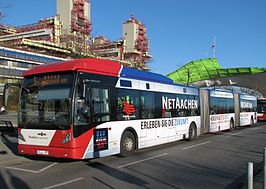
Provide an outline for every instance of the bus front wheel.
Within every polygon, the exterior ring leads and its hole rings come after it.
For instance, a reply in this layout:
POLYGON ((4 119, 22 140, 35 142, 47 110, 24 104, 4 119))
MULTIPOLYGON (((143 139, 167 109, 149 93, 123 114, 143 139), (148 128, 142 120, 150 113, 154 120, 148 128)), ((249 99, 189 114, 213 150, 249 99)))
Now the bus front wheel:
POLYGON ((120 155, 122 156, 126 156, 132 154, 136 149, 136 141, 133 133, 129 131, 125 131, 122 136, 121 140, 120 149, 120 155))

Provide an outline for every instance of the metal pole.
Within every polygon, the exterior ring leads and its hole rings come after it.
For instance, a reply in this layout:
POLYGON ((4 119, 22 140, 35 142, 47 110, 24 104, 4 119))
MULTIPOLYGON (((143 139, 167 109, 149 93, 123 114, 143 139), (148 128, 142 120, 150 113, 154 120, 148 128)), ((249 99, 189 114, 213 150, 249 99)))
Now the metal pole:
POLYGON ((264 189, 266 189, 266 148, 264 148, 264 189))
POLYGON ((248 189, 253 189, 253 162, 248 162, 248 189))
POLYGON ((213 58, 216 58, 216 36, 214 36, 214 41, 212 46, 213 50, 213 58))

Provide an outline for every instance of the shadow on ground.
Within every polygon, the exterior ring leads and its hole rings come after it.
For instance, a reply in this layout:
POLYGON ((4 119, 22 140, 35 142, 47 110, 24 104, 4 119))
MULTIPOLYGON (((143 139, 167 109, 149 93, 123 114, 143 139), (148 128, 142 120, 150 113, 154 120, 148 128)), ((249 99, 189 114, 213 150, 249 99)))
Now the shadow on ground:
MULTIPOLYGON (((16 129, 12 128, 0 128, 1 138, 0 137, 2 145, 4 145, 16 156, 20 155, 18 154, 17 145, 18 147, 17 133, 16 129)), ((4 152, 5 151, 0 151, 0 155, 4 155, 8 153, 6 151, 4 152)))

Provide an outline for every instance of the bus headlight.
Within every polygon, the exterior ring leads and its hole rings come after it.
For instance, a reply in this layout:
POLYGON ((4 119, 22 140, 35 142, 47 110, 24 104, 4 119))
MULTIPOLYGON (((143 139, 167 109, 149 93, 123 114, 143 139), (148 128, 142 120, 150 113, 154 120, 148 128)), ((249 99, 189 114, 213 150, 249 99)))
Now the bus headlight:
POLYGON ((67 135, 66 133, 64 140, 63 138, 62 144, 65 144, 71 141, 71 136, 69 132, 67 135))

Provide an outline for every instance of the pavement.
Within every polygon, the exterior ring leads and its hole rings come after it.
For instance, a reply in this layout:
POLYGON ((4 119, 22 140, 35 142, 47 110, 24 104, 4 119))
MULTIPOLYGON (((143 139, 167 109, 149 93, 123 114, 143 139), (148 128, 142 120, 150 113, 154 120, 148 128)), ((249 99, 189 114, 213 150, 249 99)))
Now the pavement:
POLYGON ((17 145, 17 113, 15 112, 4 112, 0 114, 0 121, 11 121, 13 126, 14 127, 6 127, 5 123, 3 122, 0 123, 0 167, 5 164, 9 162, 17 161, 21 158, 18 156, 17 145))
POLYGON ((14 127, 6 127, 5 123, 3 122, 0 123, 0 167, 10 165, 10 164, 20 162, 27 161, 27 159, 21 156, 19 156, 17 148, 18 141, 17 136, 17 129, 18 125, 17 118, 18 120, 17 112, 4 112, 0 114, 0 121, 11 121, 13 126, 14 127))
POLYGON ((262 170, 255 178, 254 187, 254 189, 263 189, 264 180, 263 179, 264 175, 262 170))
POLYGON ((2 131, 0 127, 0 169, 2 166, 6 166, 15 163, 26 161, 27 159, 21 156, 19 156, 17 149, 17 135, 16 128, 12 131, 2 131))
MULTIPOLYGON (((264 177, 263 166, 263 162, 258 162, 260 163, 254 163, 254 171, 253 176, 254 174, 253 184, 254 182, 253 187, 255 189, 265 189, 263 188, 264 182, 264 177)), ((242 181, 243 182, 238 185, 241 186, 236 188, 247 189, 248 189, 247 176, 247 172, 241 179, 242 181)))
MULTIPOLYGON (((23 157, 18 154, 17 147, 17 131, 16 127, 12 130, 7 131, 5 130, 1 130, 1 126, 0 128, 0 168, 3 167, 7 166, 31 161, 30 159, 23 157)), ((263 164, 261 161, 260 163, 256 163, 256 170, 254 174, 254 189, 263 189, 263 176, 264 178, 263 169, 263 164)), ((236 186, 232 186, 232 188, 240 188, 245 189, 247 188, 246 175, 243 175, 237 182, 241 183, 236 186)), ((15 118, 13 118, 15 114, 7 115, 9 116, 13 119, 15 118)), ((8 119, 8 116, 4 118, 8 119)), ((2 114, 0 117, 0 120, 2 115, 4 117, 2 114)))
MULTIPOLYGON (((260 162, 258 163, 256 168, 254 168, 254 189, 262 189, 266 189, 266 188, 264 188, 264 162, 260 162)), ((260 122, 257 124, 265 124, 265 122, 260 122)), ((244 188, 248 188, 246 184, 244 187, 244 188)))

